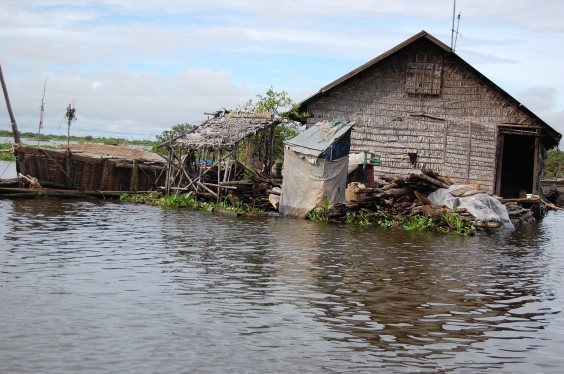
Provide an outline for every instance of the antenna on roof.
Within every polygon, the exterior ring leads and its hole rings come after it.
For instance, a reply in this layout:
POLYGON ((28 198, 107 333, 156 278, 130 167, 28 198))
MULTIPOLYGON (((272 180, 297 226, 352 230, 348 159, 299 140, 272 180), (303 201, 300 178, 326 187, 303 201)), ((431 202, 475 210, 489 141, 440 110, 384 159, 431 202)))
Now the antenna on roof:
POLYGON ((457 25, 455 33, 454 46, 453 44, 452 50, 455 51, 456 49, 457 39, 459 35, 460 35, 458 31, 459 29, 460 20, 461 16, 461 12, 459 12, 457 19, 457 25))
POLYGON ((456 17, 456 5, 456 0, 454 0, 453 3, 453 14, 452 18, 451 39, 451 49, 454 53, 456 47, 456 43, 459 33, 458 31, 460 22, 461 13, 459 11, 458 17, 456 17), (457 25, 455 31, 455 20, 457 18, 458 20, 457 25))

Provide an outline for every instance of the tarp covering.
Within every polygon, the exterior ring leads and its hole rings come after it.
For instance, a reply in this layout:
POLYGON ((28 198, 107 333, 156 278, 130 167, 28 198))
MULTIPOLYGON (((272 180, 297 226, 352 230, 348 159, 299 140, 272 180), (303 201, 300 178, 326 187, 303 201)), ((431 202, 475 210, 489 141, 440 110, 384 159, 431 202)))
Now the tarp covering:
POLYGON ((457 207, 464 208, 480 221, 485 222, 497 221, 501 223, 504 228, 513 230, 514 227, 509 217, 506 207, 493 197, 485 193, 479 193, 468 196, 454 197, 450 192, 460 190, 465 185, 452 185, 448 189, 442 188, 428 195, 429 200, 434 204, 440 206, 445 206, 451 209, 457 207))
POLYGON ((346 185, 347 179, 348 157, 343 157, 335 161, 330 161, 319 158, 315 164, 308 162, 306 158, 290 150, 285 149, 282 191, 279 209, 281 215, 298 217, 302 218, 313 209, 322 207, 326 201, 331 204, 344 202, 346 185))

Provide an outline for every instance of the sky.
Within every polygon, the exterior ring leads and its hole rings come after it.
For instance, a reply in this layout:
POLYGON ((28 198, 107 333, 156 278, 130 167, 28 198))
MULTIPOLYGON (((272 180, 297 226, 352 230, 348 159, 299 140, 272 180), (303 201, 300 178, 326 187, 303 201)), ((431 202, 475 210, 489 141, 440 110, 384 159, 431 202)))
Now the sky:
MULTIPOLYGON (((450 46, 454 0, 206 0, 0 0, 0 61, 18 127, 21 132, 38 132, 44 88, 44 134, 67 134, 65 111, 68 104, 76 106, 76 118, 69 129, 72 135, 150 139, 179 123, 197 124, 206 118, 206 113, 224 109, 236 109, 271 88, 278 92, 285 90, 296 103, 304 100, 322 87, 423 30, 450 46)), ((559 132, 564 134, 564 20, 564 0, 457 0, 456 13, 461 15, 455 49, 457 54, 559 132)), ((0 129, 10 130, 10 121, 3 98, 0 102, 0 129)))

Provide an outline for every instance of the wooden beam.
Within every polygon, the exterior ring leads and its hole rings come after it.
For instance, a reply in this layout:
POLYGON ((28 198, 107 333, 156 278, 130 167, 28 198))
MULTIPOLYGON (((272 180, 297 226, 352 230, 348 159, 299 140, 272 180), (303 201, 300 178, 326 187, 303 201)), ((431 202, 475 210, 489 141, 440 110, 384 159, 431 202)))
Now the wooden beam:
POLYGON ((132 168, 130 181, 130 185, 129 189, 132 191, 137 191, 138 181, 138 169, 137 160, 134 159, 132 164, 132 168))

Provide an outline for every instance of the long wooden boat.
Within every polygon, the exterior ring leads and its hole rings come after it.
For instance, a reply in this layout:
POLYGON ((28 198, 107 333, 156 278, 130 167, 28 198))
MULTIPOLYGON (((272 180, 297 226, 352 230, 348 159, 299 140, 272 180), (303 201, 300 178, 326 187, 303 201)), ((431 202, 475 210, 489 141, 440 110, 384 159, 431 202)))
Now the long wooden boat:
POLYGON ((14 151, 16 159, 18 174, 26 178, 32 184, 36 181, 41 187, 78 190, 126 192, 151 191, 156 190, 165 184, 166 162, 162 157, 154 153, 122 146, 95 144, 77 144, 63 145, 56 149, 49 149, 26 146, 20 144, 15 147, 14 151))

